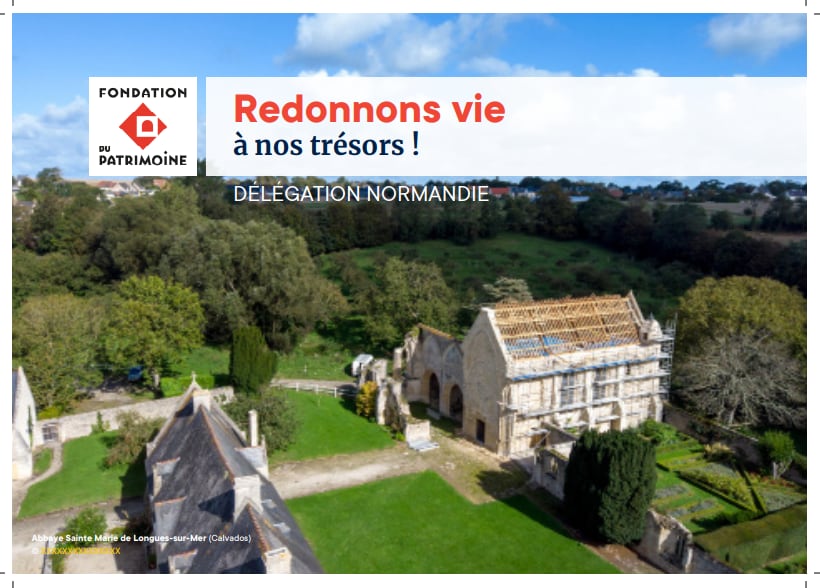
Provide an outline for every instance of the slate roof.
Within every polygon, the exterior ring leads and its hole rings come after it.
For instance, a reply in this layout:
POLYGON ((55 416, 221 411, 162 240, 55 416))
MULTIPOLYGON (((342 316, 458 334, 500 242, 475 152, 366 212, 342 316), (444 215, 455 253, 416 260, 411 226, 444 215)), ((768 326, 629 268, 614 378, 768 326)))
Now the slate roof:
POLYGON ((264 461, 264 447, 248 447, 232 420, 208 397, 211 402, 195 403, 195 393, 208 394, 194 388, 186 394, 177 411, 166 423, 149 449, 146 464, 149 497, 154 511, 154 535, 179 536, 215 534, 228 537, 249 536, 250 542, 170 541, 158 548, 159 571, 168 571, 169 557, 175 561, 176 567, 192 573, 265 573, 266 553, 285 548, 290 551, 293 573, 322 573, 322 568, 272 483, 253 466, 264 461), (258 496, 242 506, 243 494, 236 488, 238 483, 258 485, 258 496), (154 488, 154 468, 159 473, 158 489, 154 488), (235 509, 237 500, 241 508, 235 509))

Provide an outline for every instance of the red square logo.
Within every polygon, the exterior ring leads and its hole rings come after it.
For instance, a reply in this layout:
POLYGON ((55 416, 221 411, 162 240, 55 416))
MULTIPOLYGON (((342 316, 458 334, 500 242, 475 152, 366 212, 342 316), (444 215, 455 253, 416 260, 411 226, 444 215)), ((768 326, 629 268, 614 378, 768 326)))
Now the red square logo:
POLYGON ((157 116, 143 103, 119 126, 129 137, 137 145, 143 150, 155 140, 161 132, 167 128, 163 121, 157 116))

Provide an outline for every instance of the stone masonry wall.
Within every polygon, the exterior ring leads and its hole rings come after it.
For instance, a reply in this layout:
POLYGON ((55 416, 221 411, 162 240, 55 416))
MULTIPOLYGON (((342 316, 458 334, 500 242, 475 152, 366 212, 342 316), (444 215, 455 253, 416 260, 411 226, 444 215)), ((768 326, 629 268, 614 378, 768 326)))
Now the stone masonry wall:
MULTIPOLYGON (((181 400, 183 396, 178 396, 139 403, 104 409, 97 411, 64 416, 56 418, 39 421, 38 426, 42 432, 44 427, 56 425, 58 429, 58 438, 61 443, 72 439, 89 435, 97 422, 97 414, 99 413, 108 430, 115 430, 119 427, 117 416, 122 413, 132 411, 146 418, 168 418, 174 411, 181 400)), ((232 387, 213 388, 210 392, 213 399, 220 403, 232 400, 234 395, 232 387)))

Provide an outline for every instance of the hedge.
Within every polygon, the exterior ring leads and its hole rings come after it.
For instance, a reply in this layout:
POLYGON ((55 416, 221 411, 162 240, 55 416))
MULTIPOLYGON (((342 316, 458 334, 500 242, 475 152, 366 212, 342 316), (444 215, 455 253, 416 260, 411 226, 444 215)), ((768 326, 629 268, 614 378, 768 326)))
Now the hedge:
POLYGON ((769 563, 806 551, 807 525, 807 505, 798 505, 755 520, 719 529, 715 531, 695 536, 695 542, 717 558, 742 571, 747 571, 765 566, 769 563))
POLYGON ((707 491, 717 495, 742 508, 753 511, 757 510, 749 488, 741 477, 732 477, 714 474, 698 469, 686 469, 677 472, 678 476, 702 488, 707 491))

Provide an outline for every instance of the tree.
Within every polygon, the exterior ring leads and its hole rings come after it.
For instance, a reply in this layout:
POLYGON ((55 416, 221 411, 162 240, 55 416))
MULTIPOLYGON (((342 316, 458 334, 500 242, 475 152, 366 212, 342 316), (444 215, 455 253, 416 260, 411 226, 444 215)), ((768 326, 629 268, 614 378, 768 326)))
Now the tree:
POLYGON ((232 382, 237 392, 248 394, 258 394, 262 388, 268 386, 276 370, 276 355, 269 348, 259 328, 255 326, 240 327, 234 332, 230 358, 230 373, 232 382))
POLYGON ((365 322, 365 329, 374 345, 384 349, 389 349, 398 344, 405 333, 419 323, 434 325, 438 328, 447 329, 454 323, 456 307, 455 296, 444 280, 439 268, 435 263, 427 264, 415 262, 406 262, 396 257, 390 257, 377 274, 377 286, 366 293, 360 305, 368 313, 365 322))
POLYGON ((710 217, 710 227, 719 230, 728 230, 733 228, 734 222, 731 213, 726 210, 715 210, 710 217))
POLYGON ((625 251, 631 255, 641 258, 649 252, 653 229, 653 219, 651 214, 645 210, 642 205, 630 204, 622 209, 614 221, 613 225, 608 233, 607 244, 612 247, 625 251))
POLYGON ((586 236, 597 242, 604 242, 615 220, 624 209, 622 204, 608 195, 595 195, 585 202, 578 205, 577 210, 579 222, 586 236))
POLYGON ((197 209, 197 195, 193 189, 174 183, 153 195, 135 199, 122 199, 114 206, 107 210, 101 222, 101 232, 99 242, 93 256, 93 262, 114 281, 131 275, 155 272, 164 252, 193 226, 203 220, 197 209))
POLYGON ((677 355, 682 358, 699 347, 701 342, 715 336, 739 332, 755 334, 761 332, 770 333, 772 339, 786 345, 790 355, 804 360, 806 356, 807 340, 807 322, 806 299, 798 292, 775 280, 742 276, 734 276, 721 279, 707 278, 700 280, 684 294, 680 301, 678 326, 677 355))
POLYGON ((718 333, 700 342, 698 349, 687 354, 676 366, 676 386, 678 395, 691 410, 728 425, 805 427, 806 409, 806 381, 802 363, 793 357, 786 346, 765 332, 734 331, 718 333))
POLYGON ((105 462, 107 466, 122 464, 131 465, 144 458, 147 443, 155 437, 164 422, 164 418, 145 418, 135 411, 126 411, 116 416, 119 426, 115 443, 109 448, 105 462))
POLYGON ((641 539, 644 531, 646 513, 654 496, 656 478, 654 445, 643 439, 634 431, 608 431, 602 434, 590 429, 582 434, 572 449, 566 471, 564 491, 564 502, 568 513, 583 530, 607 542, 624 544, 641 539))
POLYGON ((807 292, 807 240, 793 242, 784 248, 777 257, 775 264, 775 272, 774 277, 790 286, 796 286, 801 292, 805 296, 807 292))
POLYGON ((264 438, 268 453, 286 449, 293 441, 300 424, 293 404, 283 391, 269 389, 257 394, 236 396, 232 402, 223 405, 223 409, 241 429, 248 421, 248 414, 250 410, 256 410, 258 416, 259 432, 264 438))
POLYGON ((794 442, 790 435, 782 431, 770 430, 764 433, 760 439, 760 447, 766 459, 771 462, 772 470, 772 477, 775 479, 779 478, 788 468, 793 460, 795 453, 795 447, 794 442))
POLYGON ((111 363, 122 369, 141 364, 152 374, 154 387, 159 387, 159 374, 184 354, 202 344, 203 313, 197 294, 186 287, 154 276, 140 277, 133 276, 120 284, 113 302, 105 329, 104 340, 106 355, 111 363))
POLYGON ((13 330, 14 354, 25 368, 38 409, 56 407, 62 411, 70 407, 85 388, 99 384, 101 380, 101 374, 96 363, 99 336, 103 315, 103 307, 98 300, 78 298, 70 294, 57 294, 46 296, 35 296, 24 302, 14 317, 13 330))
POLYGON ((554 182, 548 182, 541 189, 534 205, 537 211, 537 225, 539 233, 548 237, 561 240, 566 240, 576 238, 578 232, 577 225, 577 213, 574 205, 558 184, 554 182))
POLYGON ((742 231, 735 229, 727 233, 716 242, 713 267, 714 272, 720 276, 738 275, 759 276, 771 275, 776 268, 775 261, 783 249, 782 245, 768 239, 754 239, 742 231))
POLYGON ((662 211, 654 228, 653 240, 656 250, 656 256, 665 261, 680 260, 691 261, 693 257, 692 253, 708 224, 708 218, 706 212, 701 206, 691 203, 684 203, 679 205, 671 206, 662 211))
POLYGON ((484 284, 482 287, 487 302, 493 303, 502 302, 528 302, 534 300, 525 279, 511 278, 502 276, 496 280, 493 284, 484 284))
POLYGON ((256 325, 262 332, 271 348, 285 353, 293 347, 298 339, 320 322, 328 321, 338 315, 347 305, 337 287, 321 276, 302 239, 289 230, 273 222, 263 223, 252 221, 242 224, 224 220, 216 221, 208 220, 199 223, 173 242, 164 253, 160 267, 160 275, 187 285, 199 293, 206 317, 206 334, 211 341, 229 341, 233 332, 241 326, 256 325))

